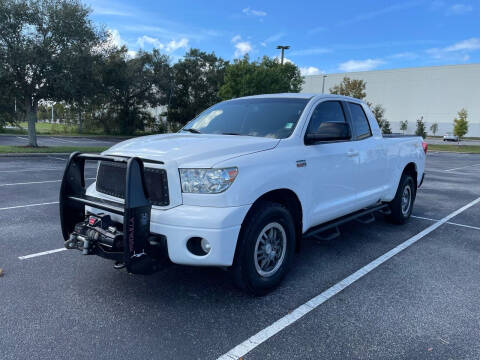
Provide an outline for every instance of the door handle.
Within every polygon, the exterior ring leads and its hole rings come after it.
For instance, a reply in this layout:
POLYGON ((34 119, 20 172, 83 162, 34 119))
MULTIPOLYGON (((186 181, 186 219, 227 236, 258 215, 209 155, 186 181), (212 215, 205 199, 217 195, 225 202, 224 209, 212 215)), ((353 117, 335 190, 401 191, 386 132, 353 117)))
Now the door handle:
POLYGON ((359 152, 354 150, 351 150, 347 152, 347 155, 350 157, 358 156, 359 154, 359 152))

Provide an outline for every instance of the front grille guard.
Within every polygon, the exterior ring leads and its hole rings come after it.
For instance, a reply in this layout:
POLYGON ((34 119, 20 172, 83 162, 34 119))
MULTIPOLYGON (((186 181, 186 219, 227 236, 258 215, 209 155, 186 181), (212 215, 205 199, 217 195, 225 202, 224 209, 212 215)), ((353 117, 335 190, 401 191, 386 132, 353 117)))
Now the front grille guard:
POLYGON ((150 228, 151 204, 145 190, 144 172, 143 160, 136 157, 128 158, 116 156, 110 156, 90 154, 83 154, 79 152, 75 152, 70 155, 63 175, 59 199, 61 227, 64 240, 67 241, 77 223, 84 221, 85 217, 85 205, 123 216, 123 252, 103 252, 98 255, 125 263, 128 271, 135 272, 133 268, 140 258, 147 256, 145 252, 150 228), (101 161, 107 161, 126 164, 125 193, 125 204, 86 195, 85 179, 84 172, 86 160, 101 161))

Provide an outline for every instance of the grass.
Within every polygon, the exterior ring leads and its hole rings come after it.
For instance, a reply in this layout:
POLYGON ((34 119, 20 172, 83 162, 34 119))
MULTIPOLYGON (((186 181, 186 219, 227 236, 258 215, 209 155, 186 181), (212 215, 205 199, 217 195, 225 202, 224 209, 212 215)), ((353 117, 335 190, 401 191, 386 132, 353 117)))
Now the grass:
POLYGON ((447 151, 463 153, 473 153, 480 154, 480 146, 476 145, 453 145, 433 144, 429 144, 428 146, 428 150, 437 151, 447 151))
POLYGON ((0 146, 0 153, 36 153, 70 153, 76 151, 94 153, 99 153, 105 151, 109 147, 95 146, 86 147, 70 146, 41 147, 17 146, 0 146))

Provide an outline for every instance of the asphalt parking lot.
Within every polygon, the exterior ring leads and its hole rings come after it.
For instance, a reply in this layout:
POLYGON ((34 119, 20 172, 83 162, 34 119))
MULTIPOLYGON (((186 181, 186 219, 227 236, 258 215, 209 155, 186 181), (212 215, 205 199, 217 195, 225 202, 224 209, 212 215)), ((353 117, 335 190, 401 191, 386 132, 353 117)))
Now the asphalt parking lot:
MULTIPOLYGON (((342 236, 329 242, 305 241, 290 274, 279 289, 261 299, 248 296, 232 287, 228 272, 218 269, 169 265, 152 276, 135 276, 113 269, 111 262, 97 257, 83 256, 77 251, 47 252, 62 248, 57 200, 65 157, 0 158, 0 266, 6 272, 0 279, 0 359, 204 359, 229 358, 263 359, 480 359, 480 155, 429 152, 427 160, 427 178, 418 193, 412 219, 402 227, 389 224, 378 214, 376 222, 367 225, 353 222, 341 228, 342 236)), ((90 165, 85 176, 92 181, 96 167, 90 165)))
MULTIPOLYGON (((50 147, 61 146, 111 146, 120 141, 121 139, 102 137, 87 137, 89 136, 81 137, 59 136, 53 136, 41 135, 37 137, 38 146, 46 146, 50 147)), ((24 135, 0 135, 0 145, 17 146, 24 146, 28 145, 28 136, 24 135)))

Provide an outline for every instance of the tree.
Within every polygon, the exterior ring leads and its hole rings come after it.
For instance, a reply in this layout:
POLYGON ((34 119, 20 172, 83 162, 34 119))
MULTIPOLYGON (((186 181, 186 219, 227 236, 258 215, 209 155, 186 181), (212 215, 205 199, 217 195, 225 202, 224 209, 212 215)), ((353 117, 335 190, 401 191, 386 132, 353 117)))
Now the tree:
POLYGON ((71 71, 69 64, 74 63, 78 64, 78 56, 88 54, 90 50, 95 48, 99 41, 99 34, 93 26, 88 17, 90 9, 76 0, 1 0, 0 5, 0 54, 2 70, 11 76, 15 88, 20 92, 24 102, 25 112, 28 123, 29 142, 31 146, 37 146, 35 127, 39 100, 63 100, 65 87, 69 84, 64 81, 64 74, 71 71))
POLYGON ((386 119, 384 117, 385 109, 380 105, 378 104, 372 107, 371 108, 371 109, 383 134, 391 134, 392 132, 390 126, 390 122, 386 119))
POLYGON ((435 136, 438 130, 438 125, 437 123, 433 123, 430 127, 431 132, 432 130, 433 136, 435 136))
POLYGON ((425 122, 423 120, 423 116, 420 117, 420 118, 416 120, 416 129, 415 134, 418 136, 422 136, 422 138, 426 138, 427 135, 426 132, 425 122))
POLYGON ((289 92, 299 92, 303 83, 303 78, 298 67, 295 64, 288 62, 281 65, 278 59, 274 59, 264 56, 261 61, 250 61, 247 54, 241 59, 236 59, 233 64, 229 64, 226 69, 225 78, 225 82, 220 89, 219 94, 220 98, 224 100, 244 96, 262 94, 289 92))
POLYGON ((216 103, 220 100, 218 92, 224 81, 225 66, 229 63, 212 53, 208 53, 195 49, 190 49, 185 55, 183 59, 176 63, 173 67, 173 78, 170 84, 170 90, 167 103, 168 107, 167 117, 169 122, 184 124, 191 120, 202 111, 216 103))
POLYGON ((458 113, 456 118, 454 120, 454 135, 458 136, 459 140, 460 139, 468 132, 468 120, 467 122, 468 113, 466 109, 462 108, 458 113))
POLYGON ((362 80, 353 80, 348 77, 344 77, 342 83, 336 85, 332 88, 330 88, 330 93, 339 95, 348 96, 363 100, 367 95, 365 91, 366 89, 366 82, 362 80))
POLYGON ((405 133, 405 132, 408 128, 408 120, 405 120, 400 122, 400 131, 401 129, 404 135, 405 133))
POLYGON ((100 120, 106 132, 116 132, 127 135, 132 135, 137 130, 143 130, 146 122, 152 121, 152 117, 146 109, 155 107, 166 102, 168 87, 162 87, 168 85, 169 58, 155 50, 151 53, 141 52, 134 58, 130 58, 126 48, 122 47, 109 55, 103 70, 103 81, 104 91, 103 98, 99 103, 104 105, 103 115, 100 120))

